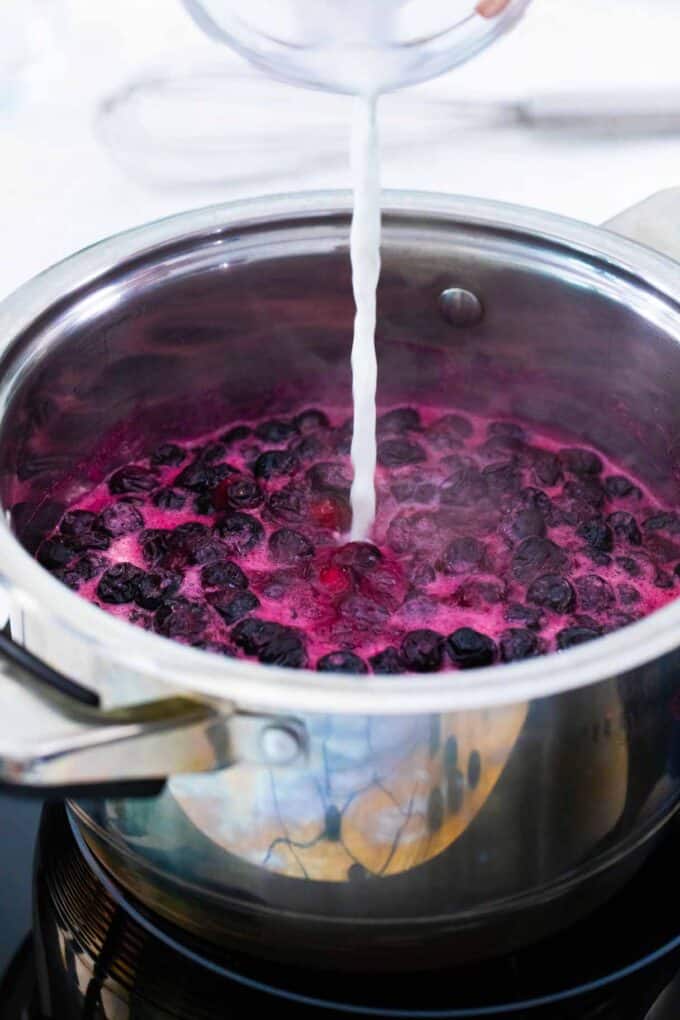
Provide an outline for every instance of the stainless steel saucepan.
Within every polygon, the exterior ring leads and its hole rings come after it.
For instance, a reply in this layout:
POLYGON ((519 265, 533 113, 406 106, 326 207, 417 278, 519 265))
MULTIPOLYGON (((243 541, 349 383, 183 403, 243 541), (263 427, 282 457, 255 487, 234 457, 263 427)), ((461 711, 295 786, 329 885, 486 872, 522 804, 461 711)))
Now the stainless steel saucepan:
MULTIPOLYGON (((244 410, 282 412, 301 399, 350 403, 349 348, 353 313, 348 263, 349 197, 336 194, 311 194, 214 207, 177 216, 104 241, 40 275, 0 306, 0 570, 13 608, 0 685, 0 778, 8 787, 70 797, 70 819, 103 867, 147 908, 217 943, 260 955, 336 968, 415 968, 526 943, 582 914, 617 888, 643 859, 680 795, 680 602, 581 648, 524 663, 466 672, 384 678, 317 674, 226 660, 137 629, 86 603, 44 571, 30 555, 67 503, 109 471, 178 432, 198 435, 244 410)), ((527 209, 446 196, 386 193, 378 339, 381 402, 422 400, 546 424, 600 448, 661 491, 671 504, 680 502, 680 267, 669 258, 619 235, 627 233, 677 256, 680 194, 669 191, 600 229, 527 209), (446 319, 440 312, 439 294, 449 287, 465 292, 446 319)))

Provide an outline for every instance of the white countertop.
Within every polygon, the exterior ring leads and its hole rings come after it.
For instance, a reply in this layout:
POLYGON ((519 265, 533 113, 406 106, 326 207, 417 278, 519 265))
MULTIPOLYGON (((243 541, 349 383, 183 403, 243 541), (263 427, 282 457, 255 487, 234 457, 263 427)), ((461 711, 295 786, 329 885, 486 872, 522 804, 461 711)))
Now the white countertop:
MULTIPOLYGON (((238 169, 217 182, 161 183, 119 164, 98 135, 96 112, 101 101, 127 83, 153 73, 168 74, 199 68, 232 72, 246 66, 201 35, 175 0, 119 0, 115 3, 76 0, 36 0, 64 12, 53 58, 34 67, 28 81, 0 93, 0 219, 4 252, 0 265, 0 296, 57 259, 112 232, 181 209, 249 194, 317 187, 346 187, 350 181, 341 145, 325 166, 315 166, 305 157, 305 168, 284 173, 286 161, 238 150, 238 169)), ((410 93, 399 127, 400 144, 394 145, 394 116, 385 124, 384 186, 439 190, 480 195, 547 208, 597 223, 658 189, 680 183, 680 135, 657 138, 581 139, 510 127, 493 130, 461 130, 454 120, 427 143, 418 140, 417 92, 410 93)), ((440 98, 490 99, 566 87, 587 92, 598 87, 672 87, 680 91, 680 67, 677 56, 680 23, 674 0, 536 0, 522 27, 472 63, 423 90, 440 98)), ((246 120, 253 131, 253 109, 241 110, 237 87, 232 94, 225 89, 223 130, 237 141, 246 120)), ((287 113, 292 121, 323 96, 292 89, 287 113)), ((264 139, 276 119, 266 108, 257 110, 256 131, 264 139)), ((292 126, 285 150, 288 157, 301 142, 292 126)))

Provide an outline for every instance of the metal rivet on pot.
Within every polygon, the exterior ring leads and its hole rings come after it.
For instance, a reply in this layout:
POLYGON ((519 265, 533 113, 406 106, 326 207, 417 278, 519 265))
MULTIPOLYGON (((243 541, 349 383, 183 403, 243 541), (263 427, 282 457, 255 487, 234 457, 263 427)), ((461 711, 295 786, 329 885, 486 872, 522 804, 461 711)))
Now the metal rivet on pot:
POLYGON ((265 763, 271 765, 285 765, 295 760, 301 752, 301 744, 298 736, 294 730, 283 726, 275 725, 268 725, 261 731, 259 740, 260 752, 265 763))
POLYGON ((439 300, 439 308, 444 319, 452 325, 458 327, 466 327, 476 325, 483 319, 484 309, 481 301, 472 291, 459 288, 447 288, 440 293, 439 300))

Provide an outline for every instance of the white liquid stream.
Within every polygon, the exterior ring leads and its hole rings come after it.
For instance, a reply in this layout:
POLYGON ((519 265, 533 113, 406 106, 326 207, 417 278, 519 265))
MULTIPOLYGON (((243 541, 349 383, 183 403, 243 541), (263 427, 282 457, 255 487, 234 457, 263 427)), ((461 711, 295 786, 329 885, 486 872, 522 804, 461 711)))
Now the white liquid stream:
POLYGON ((380 270, 381 203, 377 118, 377 96, 368 94, 356 98, 352 129, 351 162, 354 202, 350 241, 352 284, 356 309, 351 359, 354 415, 351 455, 354 473, 351 491, 352 523, 350 540, 363 540, 368 536, 375 517, 376 409, 377 364, 375 348, 376 292, 380 270))

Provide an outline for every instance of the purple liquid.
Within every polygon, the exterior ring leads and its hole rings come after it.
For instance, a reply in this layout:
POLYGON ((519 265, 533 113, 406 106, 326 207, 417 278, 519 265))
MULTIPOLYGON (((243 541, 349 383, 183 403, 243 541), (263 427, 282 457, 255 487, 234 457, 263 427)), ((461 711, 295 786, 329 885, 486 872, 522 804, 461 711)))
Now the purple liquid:
POLYGON ((148 459, 118 470, 76 502, 38 550, 38 559, 65 583, 108 612, 179 641, 227 655, 286 665, 356 672, 401 672, 473 667, 525 658, 579 644, 638 619, 674 599, 680 553, 680 516, 666 510, 647 488, 591 449, 573 447, 519 425, 421 407, 388 410, 378 422, 377 514, 371 543, 348 543, 351 429, 342 411, 306 411, 286 420, 235 423, 198 441, 165 444, 148 459))

